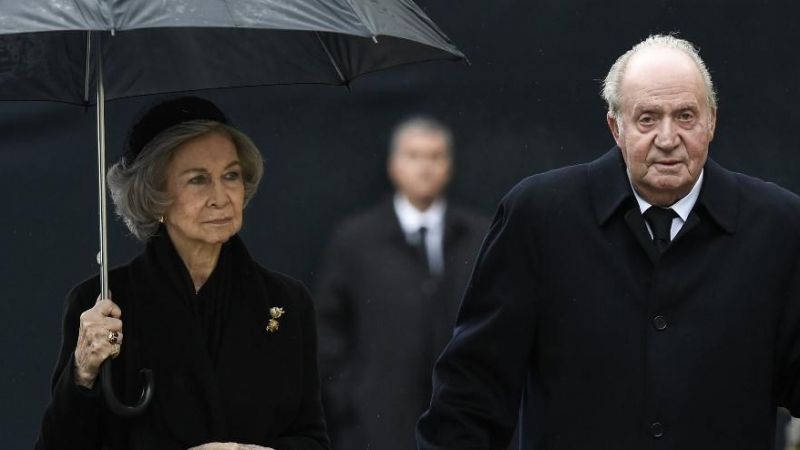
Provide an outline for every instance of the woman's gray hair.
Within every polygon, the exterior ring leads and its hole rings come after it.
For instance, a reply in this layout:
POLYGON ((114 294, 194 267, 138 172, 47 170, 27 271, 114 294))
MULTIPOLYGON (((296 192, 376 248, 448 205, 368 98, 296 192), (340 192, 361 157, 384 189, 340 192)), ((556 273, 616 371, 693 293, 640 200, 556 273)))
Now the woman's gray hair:
POLYGON ((602 96, 608 105, 608 111, 619 120, 621 119, 621 102, 619 87, 627 65, 632 56, 644 50, 656 48, 669 48, 681 51, 688 55, 695 63, 701 75, 705 85, 707 94, 707 103, 710 109, 717 109, 717 95, 710 74, 696 47, 689 41, 670 35, 652 35, 637 44, 617 59, 609 71, 603 83, 602 96))
POLYGON ((229 137, 235 145, 241 165, 245 192, 244 199, 246 205, 256 192, 263 173, 263 160, 258 149, 248 136, 229 125, 209 120, 198 120, 180 123, 161 132, 145 145, 136 159, 130 163, 123 158, 111 167, 107 176, 108 184, 115 207, 116 214, 121 217, 133 235, 142 241, 146 241, 155 234, 159 227, 159 221, 171 202, 166 193, 166 170, 177 148, 190 140, 209 133, 220 133, 229 137))

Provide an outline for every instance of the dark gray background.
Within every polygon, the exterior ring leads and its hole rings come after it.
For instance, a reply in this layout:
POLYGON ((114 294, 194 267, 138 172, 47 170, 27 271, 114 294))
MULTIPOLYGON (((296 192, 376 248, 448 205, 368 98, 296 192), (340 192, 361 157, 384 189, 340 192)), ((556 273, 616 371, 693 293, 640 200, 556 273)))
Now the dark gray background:
MULTIPOLYGON (((252 253, 264 264, 313 284, 318 259, 334 222, 382 197, 390 189, 384 175, 387 131, 398 118, 420 111, 437 115, 453 127, 456 138, 456 174, 450 197, 490 215, 502 194, 525 175, 594 158, 614 145, 604 122, 605 107, 598 95, 601 80, 616 56, 650 33, 676 31, 699 46, 719 90, 720 110, 712 157, 731 169, 752 174, 800 192, 800 157, 797 153, 800 95, 798 8, 793 2, 680 1, 622 2, 575 0, 465 2, 424 0, 418 2, 470 58, 472 65, 445 63, 424 64, 366 76, 353 84, 351 93, 343 88, 297 86, 219 91, 208 93, 261 148, 268 164, 260 192, 248 208, 242 234, 252 253)), ((61 104, 5 103, 0 105, 0 339, 4 364, 0 370, 0 448, 29 449, 36 436, 39 419, 47 401, 50 373, 59 343, 63 297, 71 286, 95 273, 96 223, 94 112, 61 104)), ((111 159, 118 157, 126 129, 141 108, 155 100, 147 98, 115 101, 107 107, 111 159)), ((110 222, 111 263, 124 263, 141 249, 118 221, 110 222)))

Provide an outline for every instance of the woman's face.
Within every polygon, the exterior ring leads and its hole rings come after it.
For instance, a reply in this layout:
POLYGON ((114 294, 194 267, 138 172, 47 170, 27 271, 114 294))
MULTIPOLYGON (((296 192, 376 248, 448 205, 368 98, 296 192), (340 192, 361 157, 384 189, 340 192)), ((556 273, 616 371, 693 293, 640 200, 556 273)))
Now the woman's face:
POLYGON ((240 230, 242 222, 242 213, 244 201, 244 186, 241 166, 235 145, 228 136, 215 132, 198 137, 186 142, 177 148, 167 168, 166 175, 166 187, 171 203, 164 215, 165 224, 172 240, 178 249, 187 249, 201 247, 205 245, 221 245, 240 230))

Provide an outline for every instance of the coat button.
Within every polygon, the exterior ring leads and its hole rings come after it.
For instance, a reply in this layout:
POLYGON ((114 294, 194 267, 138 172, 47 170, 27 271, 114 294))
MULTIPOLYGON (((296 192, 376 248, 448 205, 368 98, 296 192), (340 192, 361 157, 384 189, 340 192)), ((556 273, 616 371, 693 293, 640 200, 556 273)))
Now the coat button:
POLYGON ((663 316, 659 315, 653 318, 653 322, 652 322, 655 329, 661 331, 666 329, 667 327, 667 322, 666 320, 663 316))
POLYGON ((659 422, 654 422, 653 424, 652 422, 650 429, 650 433, 653 438, 660 438, 664 435, 664 430, 663 425, 659 422))

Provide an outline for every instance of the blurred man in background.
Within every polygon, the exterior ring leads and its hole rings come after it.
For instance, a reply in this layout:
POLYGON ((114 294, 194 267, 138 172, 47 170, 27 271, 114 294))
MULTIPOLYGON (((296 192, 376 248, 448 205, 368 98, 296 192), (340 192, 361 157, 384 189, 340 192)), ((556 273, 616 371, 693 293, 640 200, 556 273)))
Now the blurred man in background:
POLYGON ((461 209, 445 199, 445 190, 452 174, 452 138, 450 130, 437 120, 426 117, 415 117, 399 123, 392 133, 388 161, 388 176, 397 190, 393 195, 372 208, 345 221, 336 229, 323 263, 317 295, 320 325, 320 346, 325 404, 335 448, 350 450, 369 449, 389 450, 414 448, 414 429, 417 418, 428 406, 433 362, 449 339, 462 292, 472 268, 473 260, 488 225, 488 220, 461 209))

